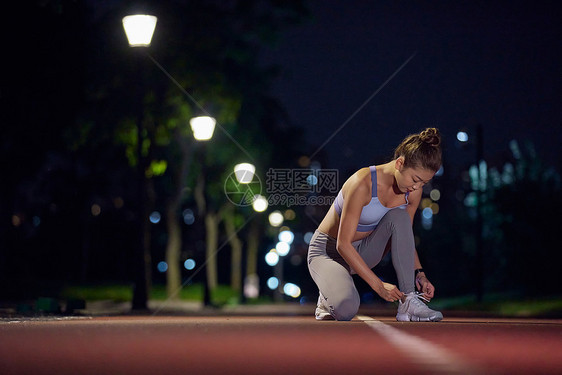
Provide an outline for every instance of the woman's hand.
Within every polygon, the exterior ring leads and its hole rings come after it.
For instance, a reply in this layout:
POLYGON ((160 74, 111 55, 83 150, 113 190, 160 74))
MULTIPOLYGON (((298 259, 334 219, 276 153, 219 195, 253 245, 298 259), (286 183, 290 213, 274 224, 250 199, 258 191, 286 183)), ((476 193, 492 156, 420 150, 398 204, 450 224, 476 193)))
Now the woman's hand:
POLYGON ((434 293, 435 289, 434 287, 428 279, 424 275, 420 275, 416 277, 416 285, 419 291, 423 293, 424 298, 430 300, 434 297, 434 293))
POLYGON ((380 286, 375 289, 375 291, 379 296, 385 300, 390 302, 394 302, 402 299, 404 295, 395 285, 383 282, 381 282, 380 286))

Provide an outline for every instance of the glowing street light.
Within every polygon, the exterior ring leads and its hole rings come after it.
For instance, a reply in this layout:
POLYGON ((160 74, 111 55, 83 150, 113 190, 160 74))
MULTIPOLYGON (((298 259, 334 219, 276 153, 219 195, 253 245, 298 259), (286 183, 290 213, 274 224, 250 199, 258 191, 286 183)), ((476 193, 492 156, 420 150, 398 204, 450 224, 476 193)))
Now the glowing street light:
POLYGON ((255 171, 255 167, 253 164, 247 163, 240 163, 242 164, 237 164, 234 168, 235 175, 238 182, 242 184, 248 184, 252 181, 255 171))
POLYGON ((211 139, 213 135, 215 126, 217 121, 212 117, 208 116, 199 116, 191 119, 190 122, 191 128, 193 132, 195 139, 199 141, 206 141, 211 139))
POLYGON ((123 26, 130 46, 133 47, 147 47, 150 45, 157 21, 157 17, 150 15, 129 15, 122 19, 123 26))

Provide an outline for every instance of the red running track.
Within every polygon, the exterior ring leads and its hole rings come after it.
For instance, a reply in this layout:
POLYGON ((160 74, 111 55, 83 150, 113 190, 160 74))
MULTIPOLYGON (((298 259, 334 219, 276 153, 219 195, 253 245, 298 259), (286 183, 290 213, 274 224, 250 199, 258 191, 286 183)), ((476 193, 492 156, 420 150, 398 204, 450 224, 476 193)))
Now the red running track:
POLYGON ((0 321, 0 374, 273 374, 392 374, 479 373, 502 374, 562 374, 562 320, 461 319, 453 318, 437 323, 400 323, 391 318, 361 317, 350 322, 316 321, 311 317, 222 316, 206 317, 147 317, 115 317, 56 320, 0 321))

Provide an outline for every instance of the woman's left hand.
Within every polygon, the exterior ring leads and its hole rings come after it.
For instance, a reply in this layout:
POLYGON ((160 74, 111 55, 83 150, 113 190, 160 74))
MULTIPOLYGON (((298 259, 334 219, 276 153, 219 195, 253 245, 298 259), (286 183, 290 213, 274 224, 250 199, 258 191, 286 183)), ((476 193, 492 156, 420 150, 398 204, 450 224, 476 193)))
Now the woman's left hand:
POLYGON ((433 285, 431 283, 425 276, 421 275, 419 275, 416 279, 416 285, 419 291, 423 293, 423 295, 426 299, 431 300, 434 296, 435 289, 433 285))

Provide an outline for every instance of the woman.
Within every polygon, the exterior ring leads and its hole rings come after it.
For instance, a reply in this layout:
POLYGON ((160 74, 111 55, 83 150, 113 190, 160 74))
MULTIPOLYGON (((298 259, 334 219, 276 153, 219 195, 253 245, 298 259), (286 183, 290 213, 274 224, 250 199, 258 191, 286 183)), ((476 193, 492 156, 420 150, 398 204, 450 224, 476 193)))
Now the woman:
POLYGON ((434 128, 428 128, 418 134, 409 135, 396 149, 393 160, 385 164, 360 169, 345 182, 328 212, 311 239, 308 255, 309 270, 320 292, 315 315, 317 320, 331 319, 342 320, 351 320, 359 310, 360 298, 351 276, 355 272, 384 300, 392 302, 399 301, 397 321, 438 321, 442 319, 442 313, 430 309, 420 299, 428 301, 434 296, 434 287, 426 277, 415 248, 412 223, 422 195, 422 187, 431 180, 441 165, 440 133, 434 128), (393 265, 397 274, 399 288, 378 278, 372 270, 381 260, 388 250, 390 251, 393 265), (421 292, 415 293, 415 284, 421 292))

